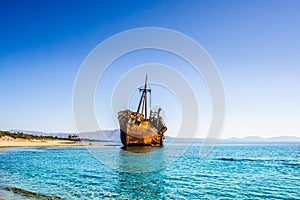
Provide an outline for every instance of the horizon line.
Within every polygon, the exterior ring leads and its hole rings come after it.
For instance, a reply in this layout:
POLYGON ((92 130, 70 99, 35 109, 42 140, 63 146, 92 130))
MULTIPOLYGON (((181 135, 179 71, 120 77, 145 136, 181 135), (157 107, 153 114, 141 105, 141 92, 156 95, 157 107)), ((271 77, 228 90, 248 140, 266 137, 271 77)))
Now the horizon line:
MULTIPOLYGON (((204 139, 211 140, 226 140, 241 139, 239 140, 246 139, 268 139, 284 137, 288 137, 299 138, 300 140, 300 136, 288 135, 271 136, 265 137, 254 135, 250 135, 242 137, 233 136, 231 137, 210 138, 202 137, 194 137, 190 138, 186 137, 179 137, 167 135, 164 135, 167 137, 181 139, 201 139, 206 140, 204 139)), ((91 133, 101 131, 114 131, 119 130, 118 128, 116 129, 106 129, 102 130, 88 131, 80 133, 63 131, 51 132, 40 131, 34 130, 23 130, 17 129, 3 130, 1 131, 16 132, 30 132, 35 133, 33 132, 38 132, 46 134, 69 134, 78 135, 86 133, 91 133)))

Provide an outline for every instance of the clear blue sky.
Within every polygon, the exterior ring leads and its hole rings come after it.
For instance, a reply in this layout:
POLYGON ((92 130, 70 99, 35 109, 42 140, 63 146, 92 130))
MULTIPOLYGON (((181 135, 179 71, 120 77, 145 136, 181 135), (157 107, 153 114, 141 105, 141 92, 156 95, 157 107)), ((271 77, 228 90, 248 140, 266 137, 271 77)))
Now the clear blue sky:
MULTIPOLYGON (((256 135, 264 137, 282 135, 299 135, 300 129, 300 7, 300 1, 193 1, 79 1, 60 1, 56 0, 48 1, 25 1, 1 0, 0 5, 0 90, 1 94, 0 107, 0 129, 7 130, 13 129, 36 130, 50 132, 64 131, 69 132, 75 130, 72 108, 72 100, 73 84, 78 70, 83 60, 96 45, 110 36, 129 29, 148 26, 164 27, 179 31, 193 38, 206 49, 217 65, 223 79, 227 100, 227 114, 223 133, 223 137, 256 135)), ((114 128, 107 123, 107 128, 114 128)))

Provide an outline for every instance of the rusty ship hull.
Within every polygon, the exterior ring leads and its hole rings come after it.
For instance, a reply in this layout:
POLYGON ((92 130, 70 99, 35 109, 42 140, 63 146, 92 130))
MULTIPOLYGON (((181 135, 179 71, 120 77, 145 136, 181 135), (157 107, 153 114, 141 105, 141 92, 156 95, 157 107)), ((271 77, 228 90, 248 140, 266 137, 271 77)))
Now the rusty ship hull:
POLYGON ((162 146, 165 138, 164 133, 167 129, 160 117, 156 118, 145 119, 143 114, 138 113, 128 110, 118 112, 118 116, 120 127, 120 138, 123 145, 127 147, 128 146, 162 146))

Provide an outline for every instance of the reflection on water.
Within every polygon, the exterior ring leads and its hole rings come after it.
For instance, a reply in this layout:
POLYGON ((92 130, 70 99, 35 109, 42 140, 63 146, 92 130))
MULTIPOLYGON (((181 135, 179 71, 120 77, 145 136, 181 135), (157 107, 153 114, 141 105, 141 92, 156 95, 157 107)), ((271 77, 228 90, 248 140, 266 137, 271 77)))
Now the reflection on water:
POLYGON ((155 147, 157 148, 145 147, 141 147, 143 146, 139 147, 132 147, 120 148, 119 153, 118 160, 118 170, 120 171, 131 172, 142 173, 159 170, 165 167, 165 159, 163 148, 155 147))
POLYGON ((156 150, 158 148, 162 148, 160 147, 143 146, 138 146, 126 147, 125 146, 121 147, 122 150, 134 153, 147 153, 151 151, 156 150))
POLYGON ((163 147, 140 146, 131 147, 109 146, 105 146, 100 148, 92 146, 87 146, 88 151, 98 160, 103 164, 107 166, 112 169, 124 171, 140 172, 142 173, 160 170, 164 169, 170 166, 184 154, 189 147, 188 143, 182 143, 174 142, 172 143, 167 143, 163 147))
POLYGON ((139 147, 129 147, 123 148, 125 147, 113 146, 115 147, 109 146, 111 147, 100 147, 102 148, 94 147, 88 147, 88 151, 98 160, 103 164, 108 167, 112 169, 120 171, 133 172, 143 173, 147 172, 160 170, 167 167, 170 162, 177 156, 168 156, 168 149, 163 147, 147 147, 143 146, 139 147))

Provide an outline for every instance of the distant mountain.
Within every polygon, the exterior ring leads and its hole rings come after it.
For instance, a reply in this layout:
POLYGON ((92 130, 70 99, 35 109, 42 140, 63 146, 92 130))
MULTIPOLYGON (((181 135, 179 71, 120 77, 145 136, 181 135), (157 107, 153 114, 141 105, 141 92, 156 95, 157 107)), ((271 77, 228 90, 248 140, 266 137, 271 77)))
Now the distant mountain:
POLYGON ((275 137, 267 138, 267 140, 275 142, 300 142, 300 137, 292 136, 277 136, 279 137, 275 137))
POLYGON ((116 130, 102 130, 91 132, 86 132, 78 134, 79 137, 83 139, 97 140, 108 141, 117 142, 121 142, 120 139, 119 129, 114 129, 116 130))
POLYGON ((249 137, 239 138, 235 138, 237 137, 226 139, 220 139, 224 141, 242 142, 300 142, 300 137, 292 136, 281 136, 265 138, 260 137, 256 136, 247 136, 249 137))
POLYGON ((242 140, 253 141, 261 141, 263 138, 256 136, 250 136, 242 138, 242 140))

